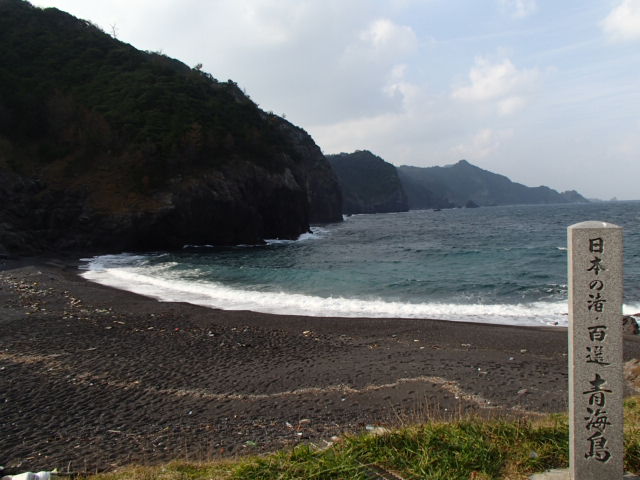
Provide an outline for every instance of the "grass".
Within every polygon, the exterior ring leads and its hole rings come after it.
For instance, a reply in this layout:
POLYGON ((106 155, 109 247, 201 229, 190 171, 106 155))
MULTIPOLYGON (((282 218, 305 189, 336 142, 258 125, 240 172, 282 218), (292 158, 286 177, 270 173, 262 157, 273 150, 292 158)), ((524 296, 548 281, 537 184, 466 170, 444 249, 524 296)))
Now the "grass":
MULTIPOLYGON (((318 449, 311 445, 299 445, 294 448, 265 456, 205 463, 174 462, 163 466, 145 467, 128 467, 115 472, 90 476, 86 480, 308 480, 342 479, 365 480, 397 479, 450 480, 523 480, 533 473, 553 468, 562 468, 568 466, 568 425, 566 415, 556 414, 533 420, 484 419, 469 417, 448 421, 433 421, 424 424, 408 426, 378 435, 347 436, 328 448, 318 449)), ((640 471, 640 398, 630 398, 625 403, 625 470, 635 472, 640 471)))

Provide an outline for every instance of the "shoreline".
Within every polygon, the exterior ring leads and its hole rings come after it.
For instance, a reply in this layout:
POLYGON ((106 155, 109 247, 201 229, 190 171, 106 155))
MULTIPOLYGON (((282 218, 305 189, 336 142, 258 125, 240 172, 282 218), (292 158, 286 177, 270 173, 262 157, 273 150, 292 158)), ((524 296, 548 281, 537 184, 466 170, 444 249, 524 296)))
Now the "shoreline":
POLYGON ((201 283, 160 276, 148 276, 144 271, 130 270, 126 266, 128 254, 107 257, 124 257, 124 265, 119 258, 97 259, 97 269, 92 258, 78 264, 83 278, 102 285, 139 294, 164 302, 184 302, 209 308, 233 311, 250 311, 258 313, 321 318, 332 317, 347 318, 384 318, 429 319, 463 323, 536 327, 567 327, 567 301, 491 304, 468 302, 459 304, 451 300, 404 300, 383 297, 369 298, 350 297, 339 294, 326 296, 298 291, 263 291, 205 281, 201 283))
MULTIPOLYGON (((194 460, 266 452, 305 441, 322 446, 334 435, 364 432, 367 425, 392 425, 463 413, 486 415, 524 415, 567 410, 566 327, 529 327, 418 319, 310 317, 218 310, 185 303, 164 302, 91 282, 78 276, 77 261, 43 258, 0 261, 0 406, 0 466, 20 470, 58 469, 80 471, 110 470, 127 463, 153 463, 182 458, 194 460)), ((640 358, 640 338, 625 336, 625 360, 640 358)))

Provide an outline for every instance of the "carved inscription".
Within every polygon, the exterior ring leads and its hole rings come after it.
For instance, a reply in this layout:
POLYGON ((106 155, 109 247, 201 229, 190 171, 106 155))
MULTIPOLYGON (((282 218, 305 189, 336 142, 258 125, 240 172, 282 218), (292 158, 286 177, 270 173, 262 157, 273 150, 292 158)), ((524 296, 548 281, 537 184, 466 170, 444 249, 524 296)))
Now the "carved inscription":
POLYGON ((622 297, 622 228, 600 222, 586 222, 569 228, 569 268, 570 324, 569 329, 570 371, 570 471, 574 480, 616 480, 622 477, 622 361, 621 354, 622 336, 621 331, 622 297))
MULTIPOLYGON (((606 409, 607 394, 612 392, 603 386, 608 382, 597 372, 591 382, 592 388, 582 394, 589 395, 588 408, 587 406, 584 427, 590 434, 587 439, 585 458, 607 463, 612 456, 607 446, 606 429, 610 424, 606 409)), ((602 237, 588 238, 588 254, 592 257, 589 262, 587 281, 589 285, 589 293, 586 300, 587 304, 587 309, 594 322, 600 319, 599 314, 605 312, 606 298, 606 286, 604 280, 598 276, 607 269, 601 258, 596 255, 605 253, 605 241, 602 237)), ((586 345, 585 362, 605 367, 611 364, 606 361, 606 325, 598 325, 594 326, 586 326, 589 338, 593 343, 586 345), (602 333, 597 336, 592 333, 597 329, 602 333)), ((602 370, 603 374, 606 378, 606 371, 602 370)))

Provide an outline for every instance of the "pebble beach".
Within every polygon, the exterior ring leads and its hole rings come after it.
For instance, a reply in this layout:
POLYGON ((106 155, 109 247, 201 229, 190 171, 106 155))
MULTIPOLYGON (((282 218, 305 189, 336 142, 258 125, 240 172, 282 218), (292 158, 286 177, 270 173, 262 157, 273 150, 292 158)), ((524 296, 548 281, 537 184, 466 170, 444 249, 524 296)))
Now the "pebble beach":
MULTIPOLYGON (((163 302, 96 284, 81 278, 73 262, 39 258, 35 261, 1 260, 0 267, 0 463, 7 472, 49 470, 84 472, 111 470, 130 463, 152 464, 177 459, 198 460, 267 452, 304 442, 323 447, 345 434, 463 414, 529 416, 567 410, 567 333, 565 328, 502 326, 418 319, 325 318, 261 314, 247 311, 224 311, 182 303, 163 302)), ((626 335, 624 359, 640 358, 640 340, 635 336, 626 335)))

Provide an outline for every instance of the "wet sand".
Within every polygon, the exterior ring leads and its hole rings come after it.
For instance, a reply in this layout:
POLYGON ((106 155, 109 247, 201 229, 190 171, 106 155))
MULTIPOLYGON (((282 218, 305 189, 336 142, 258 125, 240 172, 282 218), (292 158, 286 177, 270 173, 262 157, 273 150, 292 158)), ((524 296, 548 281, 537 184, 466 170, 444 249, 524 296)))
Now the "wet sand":
MULTIPOLYGON (((203 459, 268 451, 305 441, 324 446, 332 436, 365 431, 368 425, 394 425, 469 412, 485 415, 530 415, 567 410, 567 329, 501 326, 429 320, 317 318, 216 310, 180 303, 166 303, 84 281, 72 265, 42 260, 35 262, 0 261, 0 464, 10 471, 53 469, 72 471, 109 470, 126 463, 156 463, 173 459, 203 459)), ((640 338, 626 336, 624 359, 640 358, 640 338)))

